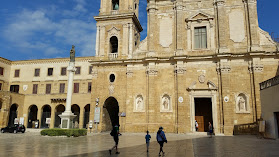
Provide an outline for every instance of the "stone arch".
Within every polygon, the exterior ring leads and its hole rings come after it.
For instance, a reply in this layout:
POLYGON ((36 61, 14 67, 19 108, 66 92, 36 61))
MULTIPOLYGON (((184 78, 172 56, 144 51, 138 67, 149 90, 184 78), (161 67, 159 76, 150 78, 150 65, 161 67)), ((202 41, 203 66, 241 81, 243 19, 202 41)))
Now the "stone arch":
POLYGON ((90 104, 87 104, 84 108, 84 115, 83 128, 88 128, 88 125, 87 124, 89 123, 90 115, 90 104))
POLYGON ((14 122, 15 118, 17 118, 17 114, 18 104, 12 104, 9 111, 9 120, 8 125, 11 126, 15 123, 14 122))
POLYGON ((75 104, 74 103, 71 107, 72 114, 73 112, 75 116, 76 114, 76 116, 73 120, 74 128, 79 128, 80 118, 79 120, 80 116, 80 109, 79 105, 75 104))
POLYGON ((51 106, 47 104, 42 107, 41 122, 41 127, 39 128, 49 128, 49 126, 50 125, 46 124, 46 118, 50 118, 51 116, 51 106))
POLYGON ((118 38, 116 36, 112 36, 111 38, 110 36, 110 53, 118 53, 118 49, 119 45, 118 44, 118 38))
POLYGON ((107 131, 111 130, 114 125, 119 125, 119 105, 117 99, 113 97, 108 97, 105 102, 103 106, 103 113, 104 115, 102 121, 102 131, 107 131))
POLYGON ((28 111, 28 119, 27 128, 34 128, 35 126, 35 122, 37 119, 38 108, 37 106, 33 104, 34 105, 30 105, 28 111))
POLYGON ((112 0, 112 10, 119 10, 119 0, 112 0))
POLYGON ((65 111, 65 106, 62 104, 60 104, 56 106, 55 111, 55 120, 54 127, 56 128, 60 128, 61 118, 58 116, 61 114, 65 111))

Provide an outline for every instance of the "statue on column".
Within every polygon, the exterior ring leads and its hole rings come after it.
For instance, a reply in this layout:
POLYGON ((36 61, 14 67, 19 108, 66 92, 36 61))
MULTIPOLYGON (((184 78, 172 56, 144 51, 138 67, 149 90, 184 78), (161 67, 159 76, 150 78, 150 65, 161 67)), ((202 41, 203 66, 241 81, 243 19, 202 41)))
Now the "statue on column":
POLYGON ((70 52, 70 62, 75 62, 75 47, 76 46, 72 45, 72 48, 70 52))

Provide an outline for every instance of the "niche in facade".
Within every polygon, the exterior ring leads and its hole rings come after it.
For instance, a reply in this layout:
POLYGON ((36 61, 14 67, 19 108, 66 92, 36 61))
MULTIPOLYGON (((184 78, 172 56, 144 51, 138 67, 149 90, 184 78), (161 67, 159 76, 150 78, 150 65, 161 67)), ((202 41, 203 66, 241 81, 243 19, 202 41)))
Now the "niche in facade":
POLYGON ((118 38, 116 36, 112 36, 110 39, 110 41, 111 53, 117 53, 118 51, 118 38))
POLYGON ((119 0, 112 0, 112 9, 115 10, 119 10, 119 0))
POLYGON ((249 104, 248 100, 249 100, 246 94, 242 93, 239 93, 236 97, 236 113, 249 113, 249 104))

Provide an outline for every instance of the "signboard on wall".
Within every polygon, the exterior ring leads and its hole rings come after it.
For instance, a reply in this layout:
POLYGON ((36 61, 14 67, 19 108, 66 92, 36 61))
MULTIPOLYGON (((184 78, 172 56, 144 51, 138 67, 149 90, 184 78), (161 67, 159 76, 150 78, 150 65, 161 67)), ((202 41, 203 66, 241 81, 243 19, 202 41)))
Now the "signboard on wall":
POLYGON ((24 117, 20 117, 20 119, 19 124, 24 125, 24 117))
POLYGON ((19 119, 17 118, 14 119, 14 124, 19 124, 19 119))
POLYGON ((50 124, 51 120, 51 118, 46 118, 46 124, 50 124))
POLYGON ((100 107, 96 107, 95 109, 94 118, 94 123, 99 123, 100 121, 100 107))

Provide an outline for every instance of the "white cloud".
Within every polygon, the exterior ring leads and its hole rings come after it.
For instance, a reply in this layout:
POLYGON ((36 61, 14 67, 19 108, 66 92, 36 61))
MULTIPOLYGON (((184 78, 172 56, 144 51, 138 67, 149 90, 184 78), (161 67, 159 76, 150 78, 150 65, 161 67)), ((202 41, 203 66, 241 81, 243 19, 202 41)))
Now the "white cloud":
POLYGON ((9 23, 4 32, 4 36, 11 42, 14 47, 18 47, 20 51, 24 53, 33 52, 43 52, 46 57, 59 54, 64 53, 69 50, 64 50, 65 47, 73 44, 77 47, 79 51, 79 55, 86 56, 94 54, 95 30, 95 25, 93 21, 88 21, 87 14, 86 15, 87 9, 83 6, 86 6, 86 0, 74 0, 77 4, 71 8, 75 11, 69 10, 61 9, 57 12, 58 7, 52 6, 49 10, 45 8, 36 10, 30 10, 26 9, 18 13, 14 16, 14 20, 9 23), (61 15, 65 15, 67 14, 66 18, 61 18, 61 15), (81 16, 86 18, 80 18, 81 16))

